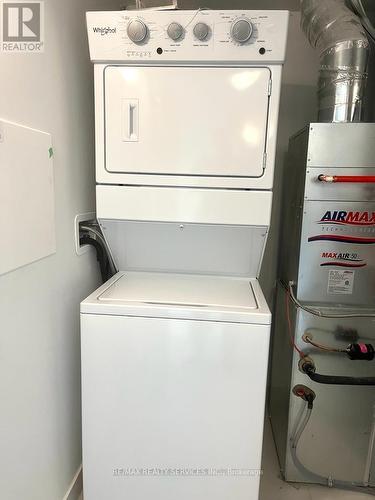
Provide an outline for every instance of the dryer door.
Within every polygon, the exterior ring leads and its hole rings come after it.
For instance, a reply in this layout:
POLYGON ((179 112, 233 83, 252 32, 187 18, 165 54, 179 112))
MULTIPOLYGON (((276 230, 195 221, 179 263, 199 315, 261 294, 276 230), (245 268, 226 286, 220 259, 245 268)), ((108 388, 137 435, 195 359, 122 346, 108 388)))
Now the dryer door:
POLYGON ((260 177, 263 173, 263 161, 265 150, 268 114, 270 71, 266 68, 148 67, 107 66, 104 73, 105 137, 105 167, 108 172, 135 174, 241 177, 260 177))

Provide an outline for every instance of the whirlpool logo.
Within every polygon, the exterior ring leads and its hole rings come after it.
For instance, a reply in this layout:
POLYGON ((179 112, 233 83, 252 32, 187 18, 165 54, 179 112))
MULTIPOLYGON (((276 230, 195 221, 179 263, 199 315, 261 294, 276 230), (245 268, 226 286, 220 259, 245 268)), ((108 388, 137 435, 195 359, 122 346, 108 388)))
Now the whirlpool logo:
POLYGON ((44 49, 44 2, 40 1, 39 2, 24 0, 20 1, 15 0, 11 1, 3 1, 1 4, 2 26, 1 39, 1 48, 3 52, 42 52, 44 49))
POLYGON ((94 33, 99 34, 102 36, 113 34, 115 34, 117 30, 115 29, 117 28, 106 26, 108 27, 94 27, 93 30, 94 33))

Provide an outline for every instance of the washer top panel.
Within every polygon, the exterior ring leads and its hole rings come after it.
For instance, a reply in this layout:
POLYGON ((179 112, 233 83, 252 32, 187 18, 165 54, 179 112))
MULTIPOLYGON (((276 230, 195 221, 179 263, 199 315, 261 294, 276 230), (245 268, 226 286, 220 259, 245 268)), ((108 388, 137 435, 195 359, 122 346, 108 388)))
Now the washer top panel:
POLYGON ((207 276, 200 276, 184 274, 157 273, 128 272, 122 276, 109 288, 98 297, 99 301, 114 302, 129 302, 206 307, 232 307, 250 309, 256 309, 257 305, 250 281, 246 279, 238 279, 225 277, 207 276))
POLYGON ((174 10, 154 10, 87 12, 87 24, 91 59, 95 62, 136 62, 164 64, 170 62, 216 62, 227 63, 240 62, 264 65, 282 63, 285 58, 288 18, 288 11, 216 10, 203 9, 194 11, 174 10))
POLYGON ((271 316, 257 280, 245 278, 184 274, 137 272, 121 272, 116 275, 84 301, 81 305, 81 313, 172 318, 253 323, 254 324, 270 324, 271 316))

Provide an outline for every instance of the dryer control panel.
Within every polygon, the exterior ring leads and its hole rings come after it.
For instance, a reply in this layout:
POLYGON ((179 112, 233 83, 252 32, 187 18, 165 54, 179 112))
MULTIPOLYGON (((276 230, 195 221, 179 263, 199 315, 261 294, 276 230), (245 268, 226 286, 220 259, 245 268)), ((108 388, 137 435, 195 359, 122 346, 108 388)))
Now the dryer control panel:
POLYGON ((288 17, 288 11, 221 11, 204 9, 193 11, 167 10, 148 10, 105 12, 87 12, 87 21, 91 60, 98 62, 124 62, 128 61, 159 62, 181 62, 218 61, 231 63, 235 61, 242 62, 246 61, 258 64, 282 63, 285 57, 288 17))

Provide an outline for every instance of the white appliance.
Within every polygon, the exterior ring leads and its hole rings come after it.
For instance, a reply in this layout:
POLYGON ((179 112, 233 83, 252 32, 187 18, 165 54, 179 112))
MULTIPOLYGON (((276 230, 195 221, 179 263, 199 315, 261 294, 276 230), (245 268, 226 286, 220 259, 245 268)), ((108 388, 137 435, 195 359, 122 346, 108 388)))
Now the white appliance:
POLYGON ((81 304, 82 342, 83 459, 85 500, 120 499, 197 500, 258 499, 268 353, 271 316, 257 280, 270 220, 281 68, 285 53, 288 13, 281 11, 147 11, 93 12, 87 15, 91 59, 95 66, 97 216, 119 272, 81 304))

